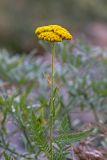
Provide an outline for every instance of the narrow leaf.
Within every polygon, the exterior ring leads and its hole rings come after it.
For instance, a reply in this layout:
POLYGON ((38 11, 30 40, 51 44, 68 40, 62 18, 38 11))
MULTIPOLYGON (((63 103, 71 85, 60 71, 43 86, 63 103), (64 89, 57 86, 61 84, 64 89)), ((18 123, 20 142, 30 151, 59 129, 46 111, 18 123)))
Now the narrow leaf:
POLYGON ((66 134, 62 134, 55 138, 55 142, 59 144, 67 144, 72 143, 77 141, 81 141, 79 140, 86 138, 88 135, 89 137, 89 135, 92 131, 94 129, 90 129, 90 130, 83 131, 78 133, 66 134))

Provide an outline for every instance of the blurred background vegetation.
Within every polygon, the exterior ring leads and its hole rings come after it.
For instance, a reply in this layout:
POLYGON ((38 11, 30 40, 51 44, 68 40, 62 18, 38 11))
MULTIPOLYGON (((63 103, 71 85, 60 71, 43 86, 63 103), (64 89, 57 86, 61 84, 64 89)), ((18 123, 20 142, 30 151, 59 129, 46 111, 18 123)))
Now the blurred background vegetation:
POLYGON ((36 47, 36 39, 34 35, 34 28, 40 25, 51 24, 60 24, 67 27, 68 28, 74 32, 74 33, 78 31, 84 31, 85 28, 90 24, 94 22, 98 22, 102 23, 103 22, 107 22, 107 0, 56 0, 52 1, 48 0, 18 0, 0 0, 0 47, 4 47, 17 51, 29 51, 34 48, 36 47))

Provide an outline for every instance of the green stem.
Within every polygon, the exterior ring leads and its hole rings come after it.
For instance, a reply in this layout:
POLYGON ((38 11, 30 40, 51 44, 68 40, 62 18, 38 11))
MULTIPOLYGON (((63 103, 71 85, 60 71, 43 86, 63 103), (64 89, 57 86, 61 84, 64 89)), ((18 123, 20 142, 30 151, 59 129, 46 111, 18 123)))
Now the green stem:
POLYGON ((53 95, 54 89, 54 60, 55 48, 55 44, 52 44, 52 58, 51 71, 52 69, 51 73, 52 71, 51 76, 51 82, 52 80, 51 85, 51 97, 50 101, 51 99, 50 108, 50 151, 51 155, 50 160, 53 160, 53 145, 52 147, 53 139, 53 117, 54 103, 54 99, 53 95))

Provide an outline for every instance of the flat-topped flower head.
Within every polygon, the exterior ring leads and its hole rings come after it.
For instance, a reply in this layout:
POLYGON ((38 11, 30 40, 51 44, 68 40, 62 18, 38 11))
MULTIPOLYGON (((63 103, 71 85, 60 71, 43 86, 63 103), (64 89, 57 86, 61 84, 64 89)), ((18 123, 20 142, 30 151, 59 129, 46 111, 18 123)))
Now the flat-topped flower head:
POLYGON ((61 42, 63 40, 71 40, 72 38, 72 36, 68 30, 58 25, 50 25, 46 26, 38 27, 39 28, 35 29, 35 33, 38 37, 39 39, 48 41, 53 42, 61 42))

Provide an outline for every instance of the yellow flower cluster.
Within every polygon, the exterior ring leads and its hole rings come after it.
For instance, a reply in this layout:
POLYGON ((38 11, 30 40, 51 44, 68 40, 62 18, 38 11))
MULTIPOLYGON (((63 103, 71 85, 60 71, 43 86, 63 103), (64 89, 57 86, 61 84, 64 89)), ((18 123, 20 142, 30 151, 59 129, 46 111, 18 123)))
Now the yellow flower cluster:
POLYGON ((61 42, 63 40, 71 40, 72 39, 72 35, 68 32, 70 31, 68 31, 64 28, 58 25, 50 25, 46 26, 39 27, 35 30, 35 34, 37 34, 38 38, 44 40, 52 42, 61 42))

